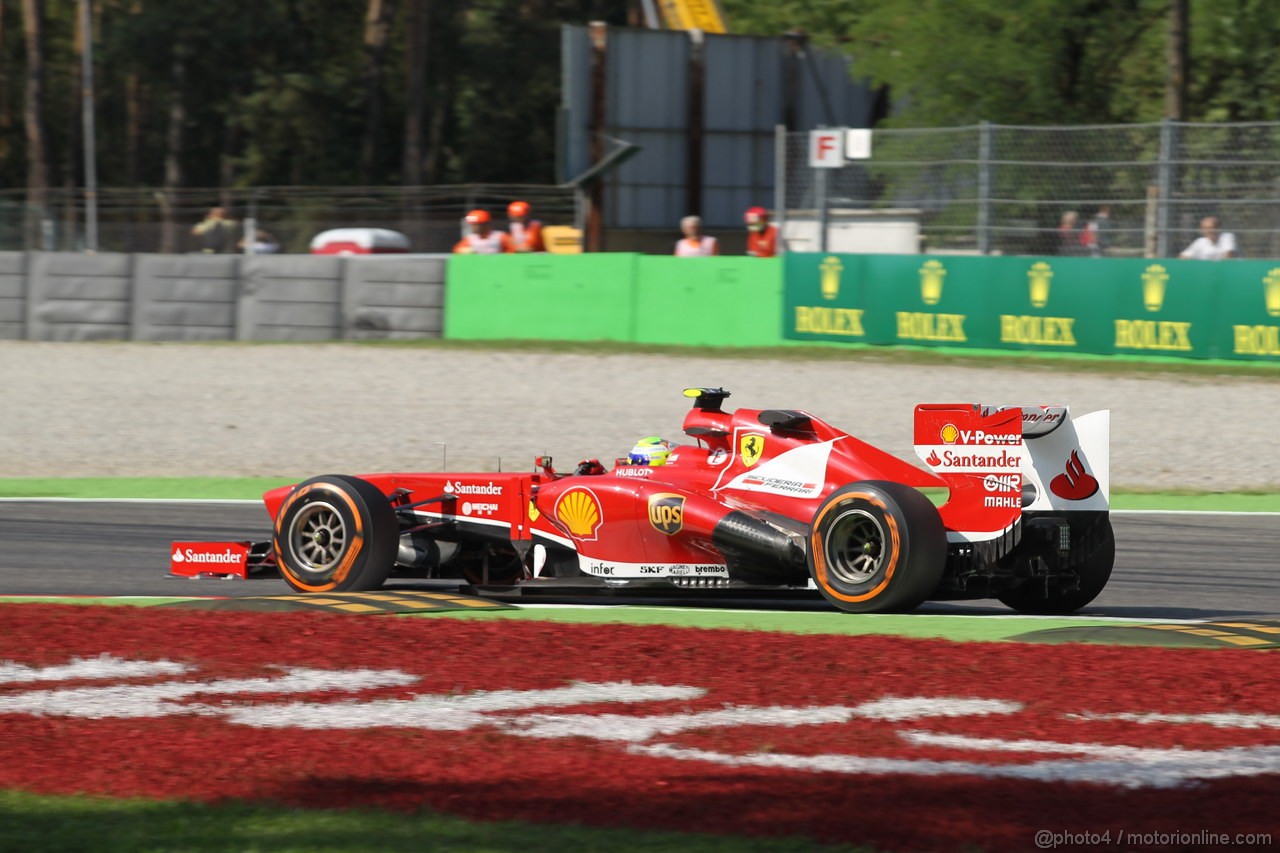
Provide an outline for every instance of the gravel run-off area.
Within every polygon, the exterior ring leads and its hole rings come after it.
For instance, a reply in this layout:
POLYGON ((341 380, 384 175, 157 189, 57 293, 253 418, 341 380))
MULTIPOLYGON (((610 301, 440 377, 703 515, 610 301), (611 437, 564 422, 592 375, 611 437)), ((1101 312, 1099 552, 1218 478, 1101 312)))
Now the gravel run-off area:
POLYGON ((324 344, 167 344, 0 342, 0 476, 302 476, 394 470, 530 470, 533 456, 551 453, 562 470, 589 456, 609 463, 645 434, 679 439, 687 386, 723 386, 734 394, 725 406, 802 408, 897 455, 916 461, 911 445, 912 408, 918 402, 1064 403, 1076 413, 1112 409, 1112 486, 1220 490, 1275 488, 1280 484, 1280 381, 1263 376, 1084 371, 1047 361, 1023 368, 1003 361, 989 365, 911 364, 860 358, 813 360, 638 354, 324 344))

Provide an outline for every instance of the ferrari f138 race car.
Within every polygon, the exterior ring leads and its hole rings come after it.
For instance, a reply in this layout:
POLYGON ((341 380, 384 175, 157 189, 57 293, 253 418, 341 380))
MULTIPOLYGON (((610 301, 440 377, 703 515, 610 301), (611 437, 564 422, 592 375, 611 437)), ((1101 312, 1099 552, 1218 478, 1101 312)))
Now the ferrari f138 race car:
POLYGON ((482 595, 578 594, 587 590, 732 590, 781 595, 816 589, 835 607, 848 612, 905 611, 931 600, 996 598, 1022 613, 1067 613, 1083 607, 1100 593, 1113 570, 1114 540, 1109 518, 1109 411, 1072 418, 1066 406, 918 405, 914 414, 914 445, 927 470, 884 452, 799 409, 722 409, 729 392, 714 387, 685 390, 693 402, 683 424, 690 443, 675 445, 662 466, 619 463, 610 470, 585 462, 572 474, 557 473, 547 457, 538 457, 534 473, 384 473, 359 476, 326 475, 265 493, 264 500, 275 527, 271 542, 175 543, 170 568, 175 575, 277 573, 296 591, 314 593, 372 590, 399 576, 456 580, 482 595))

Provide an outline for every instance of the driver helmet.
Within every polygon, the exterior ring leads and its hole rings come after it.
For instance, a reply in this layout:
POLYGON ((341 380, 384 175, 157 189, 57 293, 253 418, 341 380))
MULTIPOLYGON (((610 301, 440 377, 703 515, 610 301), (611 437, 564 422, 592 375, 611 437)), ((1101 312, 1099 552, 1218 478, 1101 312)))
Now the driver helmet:
POLYGON ((632 465, 658 466, 663 465, 667 462, 669 454, 674 450, 674 444, 658 436, 651 436, 640 439, 630 451, 629 458, 632 465))

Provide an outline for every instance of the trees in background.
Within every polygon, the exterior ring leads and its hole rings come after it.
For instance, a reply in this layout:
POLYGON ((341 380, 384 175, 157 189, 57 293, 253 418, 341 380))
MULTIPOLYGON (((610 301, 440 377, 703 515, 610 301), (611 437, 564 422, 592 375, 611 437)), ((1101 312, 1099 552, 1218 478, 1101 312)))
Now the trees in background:
POLYGON ((792 27, 812 33, 818 43, 839 43, 854 56, 855 71, 891 88, 895 104, 893 124, 904 126, 968 125, 983 120, 1006 124, 1130 123, 1156 121, 1166 114, 1167 36, 1173 7, 1186 5, 1189 20, 1185 120, 1199 121, 1280 120, 1280 56, 1270 47, 1280 35, 1280 19, 1273 0, 958 0, 782 0, 774 4, 758 4, 744 0, 723 0, 734 32, 776 33, 792 27))
MULTIPOLYGON (((94 0, 99 174, 102 186, 196 186, 410 184, 472 181, 553 183, 561 23, 626 22, 625 0, 221 0, 94 0)), ((79 160, 75 0, 0 0, 0 183, 7 188, 59 186, 74 178, 79 160)))
MULTIPOLYGON (((549 182, 554 181, 561 23, 627 22, 628 0, 169 0, 94 0, 97 69, 99 176, 103 186, 192 186, 418 184, 452 182, 549 182)), ((785 0, 770 4, 723 0, 734 32, 774 35, 801 28, 821 43, 839 43, 855 56, 856 71, 891 87, 899 125, 951 125, 977 122, 1056 124, 1152 121, 1164 114, 1169 14, 1173 0, 785 0)), ((0 182, 41 193, 45 187, 76 185, 77 156, 75 0, 0 0, 0 182)), ((1280 22, 1272 0, 1188 0, 1189 57, 1185 107, 1188 120, 1280 120, 1280 22)))

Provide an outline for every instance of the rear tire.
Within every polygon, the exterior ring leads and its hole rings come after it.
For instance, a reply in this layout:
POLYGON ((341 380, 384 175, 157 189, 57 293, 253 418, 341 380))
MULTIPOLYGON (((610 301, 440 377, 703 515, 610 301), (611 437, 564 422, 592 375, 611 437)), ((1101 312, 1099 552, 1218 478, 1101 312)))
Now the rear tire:
POLYGON ((1079 588, 1067 590, 1046 590, 1043 581, 1032 580, 1022 586, 1000 594, 997 600, 1022 613, 1041 615, 1059 615, 1072 613, 1086 606, 1098 596, 1106 585, 1112 572, 1115 555, 1114 534, 1109 519, 1104 518, 1091 533, 1088 556, 1073 565, 1079 574, 1079 588))
POLYGON ((361 479, 343 475, 325 475, 304 481, 288 496, 277 515, 273 543, 278 567, 285 582, 296 591, 310 593, 364 591, 380 588, 394 565, 399 545, 399 524, 387 498, 378 488, 361 479))
POLYGON ((889 481, 862 481, 837 489, 820 506, 811 522, 807 558, 811 577, 822 594, 839 609, 855 613, 909 611, 931 596, 940 581, 946 564, 947 544, 945 529, 937 509, 922 493, 912 488, 889 481))

